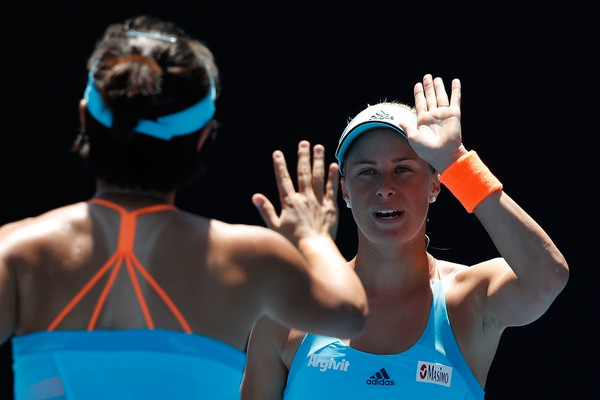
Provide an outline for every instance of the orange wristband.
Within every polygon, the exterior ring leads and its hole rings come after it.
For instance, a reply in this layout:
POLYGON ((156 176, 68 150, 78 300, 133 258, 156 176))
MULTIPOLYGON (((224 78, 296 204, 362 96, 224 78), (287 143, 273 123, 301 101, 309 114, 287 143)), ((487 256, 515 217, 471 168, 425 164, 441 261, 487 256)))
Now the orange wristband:
POLYGON ((475 151, 469 151, 448 167, 440 176, 441 181, 461 203, 469 213, 472 213, 479 203, 492 193, 503 188, 502 183, 493 175, 485 164, 480 159, 475 151))

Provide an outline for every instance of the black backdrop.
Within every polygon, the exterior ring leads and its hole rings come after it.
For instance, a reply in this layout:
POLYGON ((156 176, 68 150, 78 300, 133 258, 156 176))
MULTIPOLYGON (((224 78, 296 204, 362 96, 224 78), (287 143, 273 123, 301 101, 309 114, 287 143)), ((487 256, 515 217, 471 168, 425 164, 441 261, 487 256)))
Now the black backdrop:
MULTIPOLYGON (((226 1, 207 3, 174 0, 159 2, 81 2, 76 5, 47 4, 39 6, 19 5, 10 13, 5 13, 2 31, 4 89, 3 138, 0 150, 2 201, 0 224, 34 215, 91 196, 95 187, 79 159, 68 151, 78 130, 77 104, 86 83, 85 61, 106 25, 143 12, 174 21, 212 48, 221 71, 222 87, 216 118, 223 124, 217 141, 205 155, 207 175, 200 175, 179 190, 177 204, 184 209, 230 222, 263 224, 249 199, 258 190, 277 200, 270 155, 275 148, 284 150, 293 166, 297 143, 301 138, 326 145, 329 162, 346 121, 368 104, 386 99, 413 103, 412 87, 426 72, 443 77, 448 86, 451 78, 460 78, 463 86, 463 140, 468 149, 476 149, 484 161, 503 182, 506 191, 543 226, 566 256, 571 268, 571 281, 545 316, 529 326, 506 330, 487 381, 487 399, 524 398, 523 393, 535 393, 534 398, 572 398, 594 387, 591 379, 598 354, 591 332, 599 314, 594 304, 598 293, 590 284, 598 264, 582 258, 598 240, 593 228, 596 175, 591 165, 593 140, 598 133, 594 109, 600 87, 590 64, 598 51, 597 28, 592 22, 591 2, 586 6, 571 2, 556 5, 527 2, 348 2, 344 3, 304 2, 237 3, 226 1)), ((471 264, 498 254, 474 216, 467 214, 446 190, 430 212, 429 233, 435 256, 471 264)), ((337 240, 345 257, 352 258, 356 244, 356 231, 349 211, 342 206, 337 240)), ((11 377, 10 343, 0 347, 2 377, 11 377)), ((10 398, 11 383, 2 379, 0 398, 10 398)))

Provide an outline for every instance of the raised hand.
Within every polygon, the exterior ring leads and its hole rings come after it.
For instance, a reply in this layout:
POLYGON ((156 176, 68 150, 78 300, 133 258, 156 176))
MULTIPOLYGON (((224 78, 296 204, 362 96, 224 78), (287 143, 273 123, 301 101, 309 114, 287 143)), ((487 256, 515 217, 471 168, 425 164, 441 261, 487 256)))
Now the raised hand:
POLYGON ((337 228, 338 216, 337 201, 336 203, 339 174, 337 165, 332 163, 329 167, 327 180, 325 183, 325 174, 324 147, 320 145, 314 145, 312 169, 310 161, 310 143, 306 141, 301 141, 298 146, 298 156, 297 175, 298 191, 295 190, 294 185, 290 177, 284 155, 279 149, 273 153, 273 158, 276 180, 280 198, 281 214, 278 216, 272 203, 263 194, 255 194, 252 199, 260 214, 268 227, 280 233, 296 245, 300 239, 312 236, 329 235, 334 239, 337 228))
POLYGON ((428 73, 421 82, 417 83, 414 88, 415 106, 418 118, 417 129, 412 126, 404 126, 410 144, 420 157, 429 162, 438 172, 442 172, 466 151, 462 144, 460 103, 461 99, 461 85, 458 79, 453 79, 450 101, 448 98, 442 78, 434 78, 428 73))

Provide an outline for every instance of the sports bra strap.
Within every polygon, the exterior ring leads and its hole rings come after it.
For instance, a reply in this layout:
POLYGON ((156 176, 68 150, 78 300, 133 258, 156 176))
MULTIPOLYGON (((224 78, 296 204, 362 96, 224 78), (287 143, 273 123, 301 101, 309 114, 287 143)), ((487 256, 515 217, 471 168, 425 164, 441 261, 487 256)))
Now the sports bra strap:
POLYGON ((134 248, 137 217, 144 214, 163 211, 178 210, 174 205, 166 204, 153 205, 132 211, 128 211, 123 207, 113 202, 99 198, 93 198, 88 202, 98 204, 117 211, 121 218, 118 242, 116 251, 61 311, 48 327, 47 331, 53 331, 69 313, 106 273, 113 268, 97 302, 92 315, 88 324, 87 330, 93 330, 96 324, 105 301, 124 262, 147 325, 148 329, 154 329, 155 326, 137 277, 136 269, 162 299, 186 333, 192 333, 191 328, 179 310, 167 294, 142 265, 134 252, 134 248))

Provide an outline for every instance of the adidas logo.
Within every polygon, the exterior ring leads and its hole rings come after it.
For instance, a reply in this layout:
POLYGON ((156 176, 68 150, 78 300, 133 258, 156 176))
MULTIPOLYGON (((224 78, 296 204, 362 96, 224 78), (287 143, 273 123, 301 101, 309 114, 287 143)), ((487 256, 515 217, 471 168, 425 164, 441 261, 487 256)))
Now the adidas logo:
POLYGON ((366 384, 371 385, 393 386, 395 384, 394 381, 390 377, 385 369, 386 368, 382 368, 374 374, 369 378, 366 380, 366 384))
POLYGON ((384 111, 381 111, 380 109, 380 111, 372 115, 369 120, 394 120, 394 116, 384 111))

